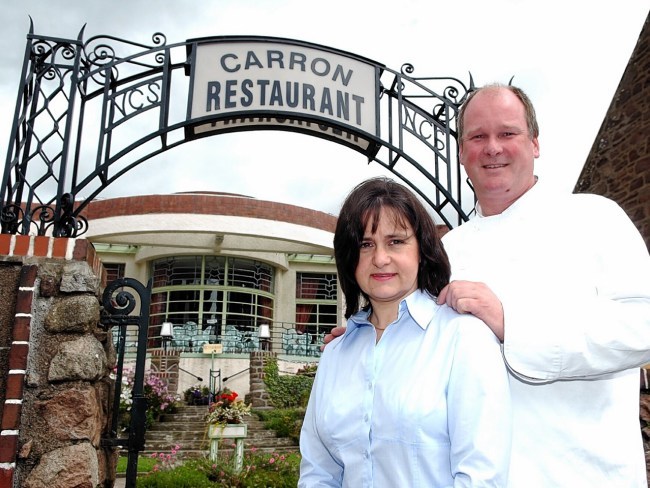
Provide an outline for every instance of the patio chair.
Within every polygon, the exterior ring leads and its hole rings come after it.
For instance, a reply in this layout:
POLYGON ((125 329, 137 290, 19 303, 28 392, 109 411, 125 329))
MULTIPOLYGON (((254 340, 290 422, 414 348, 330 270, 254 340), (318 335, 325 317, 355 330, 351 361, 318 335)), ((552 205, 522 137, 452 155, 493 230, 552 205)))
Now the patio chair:
POLYGON ((223 346, 223 353, 230 353, 241 352, 243 348, 243 339, 242 334, 235 326, 231 325, 226 325, 224 332, 221 337, 221 342, 223 346))

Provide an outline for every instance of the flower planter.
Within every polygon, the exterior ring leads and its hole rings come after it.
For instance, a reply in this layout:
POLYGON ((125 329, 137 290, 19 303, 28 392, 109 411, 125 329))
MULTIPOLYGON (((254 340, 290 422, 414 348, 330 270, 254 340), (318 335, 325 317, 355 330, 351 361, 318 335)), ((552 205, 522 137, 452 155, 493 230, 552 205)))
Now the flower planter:
POLYGON ((220 439, 235 439, 235 449, 233 459, 235 472, 240 472, 242 468, 243 464, 244 439, 247 434, 247 424, 222 424, 212 423, 208 425, 208 436, 210 440, 210 452, 209 457, 212 462, 217 463, 219 445, 220 439))
POLYGON ((226 438, 243 438, 247 436, 247 424, 221 424, 214 423, 210 424, 209 423, 208 436, 211 439, 226 438))

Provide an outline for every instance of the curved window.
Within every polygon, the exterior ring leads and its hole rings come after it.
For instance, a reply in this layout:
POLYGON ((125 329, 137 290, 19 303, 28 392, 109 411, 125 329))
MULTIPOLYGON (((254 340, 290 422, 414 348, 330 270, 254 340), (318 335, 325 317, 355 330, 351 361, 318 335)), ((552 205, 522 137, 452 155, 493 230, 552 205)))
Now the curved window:
POLYGON ((159 346, 160 325, 164 322, 172 322, 174 329, 174 345, 185 350, 197 350, 203 343, 222 343, 223 335, 238 334, 246 341, 246 337, 257 338, 258 325, 272 321, 274 306, 274 268, 261 262, 239 258, 228 258, 220 256, 179 256, 159 259, 152 262, 153 285, 150 324, 150 346, 159 346))
POLYGON ((330 331, 337 323, 337 274, 305 273, 298 272, 296 276, 296 331, 305 332, 322 336, 330 331))

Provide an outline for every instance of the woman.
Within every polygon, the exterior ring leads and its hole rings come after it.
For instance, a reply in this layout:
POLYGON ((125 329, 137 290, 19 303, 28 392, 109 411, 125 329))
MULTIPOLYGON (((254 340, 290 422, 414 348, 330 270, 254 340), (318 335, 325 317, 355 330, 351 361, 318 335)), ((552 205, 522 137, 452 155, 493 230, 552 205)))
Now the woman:
POLYGON ((470 315, 460 315, 445 305, 437 305, 434 298, 449 280, 450 267, 431 218, 423 206, 409 190, 387 178, 374 178, 361 183, 348 196, 341 209, 334 237, 334 248, 340 286, 345 296, 347 325, 345 334, 328 344, 321 358, 302 429, 300 443, 302 457, 299 487, 415 487, 480 486, 501 487, 506 485, 510 444, 510 418, 508 380, 498 340, 482 322, 470 315))

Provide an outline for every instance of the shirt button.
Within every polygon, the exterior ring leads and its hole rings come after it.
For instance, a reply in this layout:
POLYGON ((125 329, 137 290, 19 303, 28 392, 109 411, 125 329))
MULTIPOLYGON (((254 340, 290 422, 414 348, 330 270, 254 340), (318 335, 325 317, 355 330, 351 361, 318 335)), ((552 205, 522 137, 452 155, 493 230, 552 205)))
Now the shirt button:
POLYGON ((366 414, 364 416, 364 421, 367 422, 369 421, 369 416, 370 415, 366 414))

